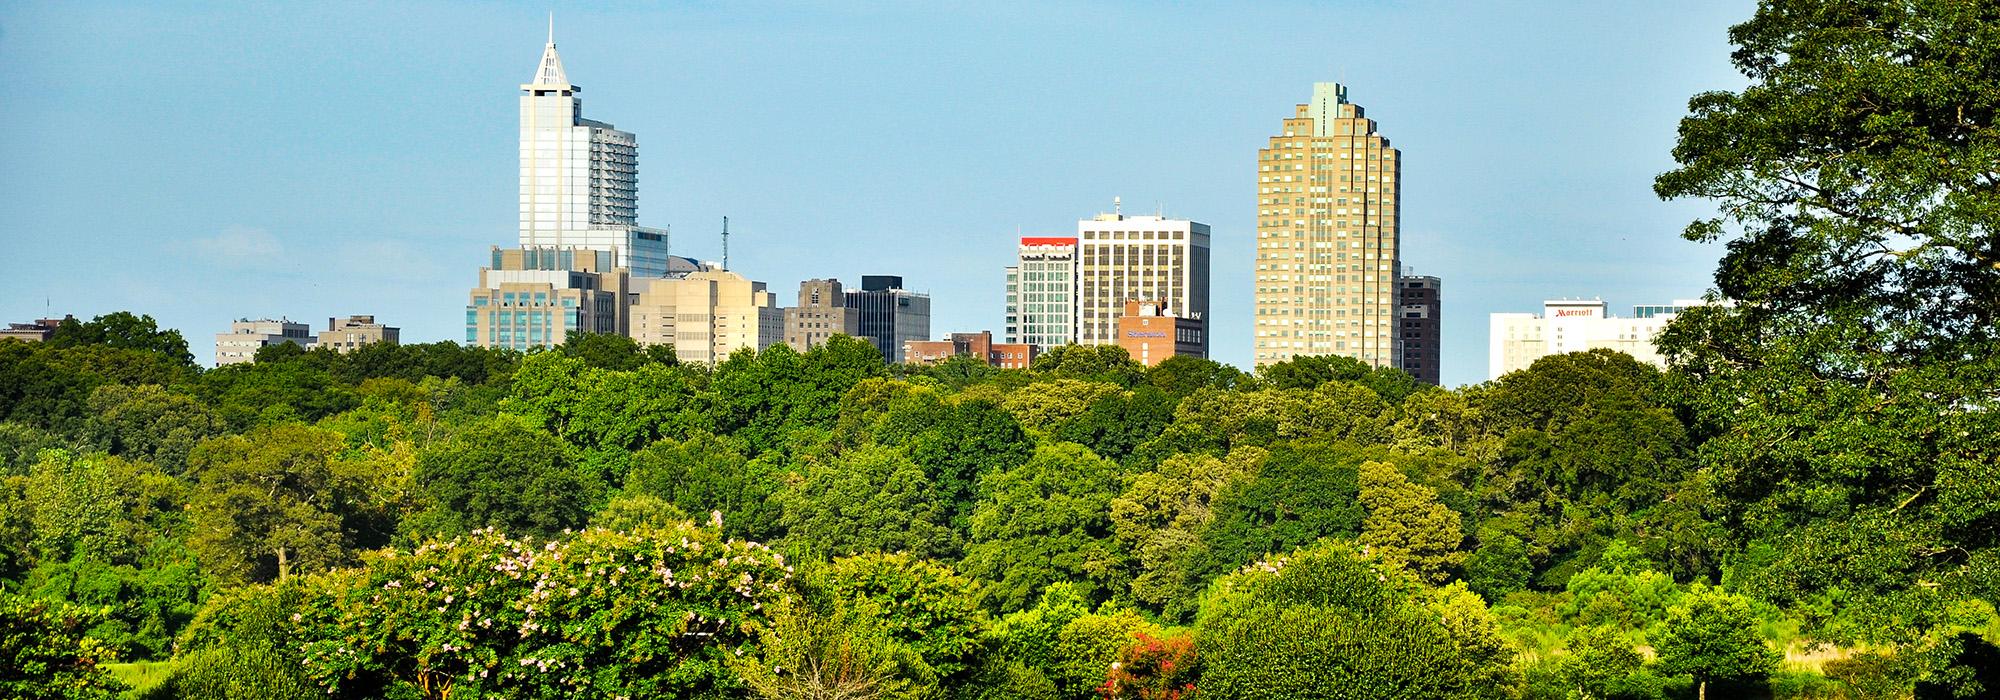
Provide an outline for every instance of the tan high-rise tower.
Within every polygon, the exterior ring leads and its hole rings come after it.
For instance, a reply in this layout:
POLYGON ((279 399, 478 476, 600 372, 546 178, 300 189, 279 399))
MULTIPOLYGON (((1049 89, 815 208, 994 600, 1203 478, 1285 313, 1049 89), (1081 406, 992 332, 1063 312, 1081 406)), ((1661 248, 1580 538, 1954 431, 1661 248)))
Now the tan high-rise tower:
POLYGON ((1259 367, 1304 355, 1346 355, 1376 366, 1396 366, 1400 353, 1395 316, 1398 307, 1396 283, 1399 270, 1400 156, 1358 105, 1347 102, 1346 89, 1337 83, 1315 83, 1310 103, 1296 105, 1295 113, 1258 153, 1258 227, 1255 278, 1254 362, 1259 367))

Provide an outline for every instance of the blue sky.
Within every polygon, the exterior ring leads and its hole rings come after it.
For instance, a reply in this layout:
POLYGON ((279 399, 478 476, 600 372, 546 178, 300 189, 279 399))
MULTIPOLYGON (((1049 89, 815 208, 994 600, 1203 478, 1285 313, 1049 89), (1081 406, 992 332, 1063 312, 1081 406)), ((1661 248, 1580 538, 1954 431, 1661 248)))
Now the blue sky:
POLYGON ((1444 278, 1444 381, 1452 386, 1486 379, 1486 314, 1537 310, 1543 297, 1602 296, 1622 315, 1634 304, 1697 296, 1708 286, 1717 248, 1681 241, 1677 232, 1707 205, 1656 200, 1650 179, 1669 166, 1675 127, 1692 93, 1741 86, 1727 62, 1726 28, 1754 10, 1739 2, 840 3, 8 3, 0 7, 0 58, 13 86, 0 102, 0 320, 133 309, 183 330, 203 363, 231 318, 283 315, 324 325, 326 317, 371 312, 415 341, 462 339, 462 306, 489 247, 515 241, 516 91, 534 72, 550 9, 570 79, 584 87, 585 114, 639 135, 641 224, 672 227, 675 253, 716 258, 721 216, 732 218, 732 265, 789 300, 801 278, 894 273, 933 295, 934 333, 1001 327, 1004 268, 1017 234, 1065 233, 1120 195, 1129 211, 1158 210, 1211 224, 1215 237, 1211 336, 1217 360, 1249 366, 1256 150, 1318 81, 1340 80, 1404 155, 1404 265, 1444 278))

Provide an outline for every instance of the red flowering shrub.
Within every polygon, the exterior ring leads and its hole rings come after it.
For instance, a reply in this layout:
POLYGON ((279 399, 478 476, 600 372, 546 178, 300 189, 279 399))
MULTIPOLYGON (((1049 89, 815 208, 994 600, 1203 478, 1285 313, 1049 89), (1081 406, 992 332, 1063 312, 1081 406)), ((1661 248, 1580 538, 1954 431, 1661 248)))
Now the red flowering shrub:
POLYGON ((1191 700, 1195 694, 1195 681, 1199 674, 1198 661, 1193 640, 1188 636, 1154 637, 1143 632, 1136 632, 1134 644, 1124 650, 1108 672, 1106 681, 1099 689, 1099 694, 1108 700, 1191 700))

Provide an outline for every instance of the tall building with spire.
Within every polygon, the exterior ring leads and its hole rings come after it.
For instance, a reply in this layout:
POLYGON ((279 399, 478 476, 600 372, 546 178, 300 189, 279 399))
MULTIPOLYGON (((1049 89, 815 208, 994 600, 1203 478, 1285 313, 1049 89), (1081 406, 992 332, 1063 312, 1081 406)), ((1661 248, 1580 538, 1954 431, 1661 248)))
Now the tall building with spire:
POLYGON ((1310 102, 1298 106, 1258 155, 1258 220, 1255 262, 1254 363, 1260 367, 1304 355, 1345 355, 1375 366, 1397 366, 1402 355, 1396 322, 1400 231, 1400 155, 1359 106, 1348 101, 1345 87, 1337 83, 1315 83, 1310 102))
POLYGON ((659 277, 668 273, 668 231, 637 226, 637 146, 635 136, 608 123, 583 118, 580 86, 570 83, 555 44, 551 22, 550 35, 532 82, 520 86, 520 119, 519 244, 524 248, 585 249, 613 252, 616 267, 629 268, 634 277, 659 277))

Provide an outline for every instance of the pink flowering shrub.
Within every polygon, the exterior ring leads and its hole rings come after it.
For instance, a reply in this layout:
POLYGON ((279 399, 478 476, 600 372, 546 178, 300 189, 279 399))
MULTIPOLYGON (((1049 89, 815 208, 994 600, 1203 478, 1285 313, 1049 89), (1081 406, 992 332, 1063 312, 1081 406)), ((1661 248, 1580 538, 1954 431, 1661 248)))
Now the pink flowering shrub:
POLYGON ((792 596, 791 573, 782 556, 760 543, 720 539, 714 531, 685 522, 673 528, 630 533, 598 530, 555 541, 516 540, 487 529, 454 540, 429 543, 412 552, 375 555, 334 595, 336 611, 303 644, 308 674, 337 697, 370 697, 414 691, 422 697, 601 698, 696 697, 738 684, 726 661, 745 653, 766 608, 792 596))
POLYGON ((1187 700, 1194 697, 1196 679, 1198 675, 1197 656, 1193 638, 1186 636, 1154 636, 1142 631, 1134 634, 1134 643, 1124 650, 1108 672, 1106 681, 1099 689, 1100 696, 1108 700, 1187 700))

